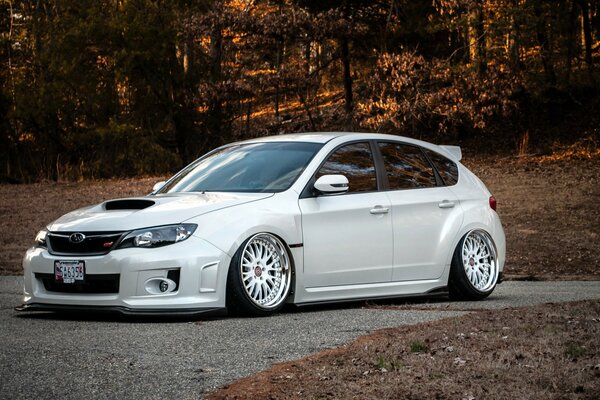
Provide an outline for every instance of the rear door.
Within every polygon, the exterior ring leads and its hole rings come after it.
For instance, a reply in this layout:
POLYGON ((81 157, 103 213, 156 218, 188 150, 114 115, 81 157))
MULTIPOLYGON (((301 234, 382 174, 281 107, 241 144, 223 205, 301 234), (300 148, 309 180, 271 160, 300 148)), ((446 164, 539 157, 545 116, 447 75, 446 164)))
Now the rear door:
POLYGON ((420 147, 403 143, 389 142, 379 142, 378 146, 384 163, 390 189, 386 193, 390 199, 392 210, 394 245, 392 281, 405 281, 435 279, 440 277, 443 272, 451 246, 460 228, 463 217, 458 199, 443 183, 439 175, 437 176, 432 166, 420 147))

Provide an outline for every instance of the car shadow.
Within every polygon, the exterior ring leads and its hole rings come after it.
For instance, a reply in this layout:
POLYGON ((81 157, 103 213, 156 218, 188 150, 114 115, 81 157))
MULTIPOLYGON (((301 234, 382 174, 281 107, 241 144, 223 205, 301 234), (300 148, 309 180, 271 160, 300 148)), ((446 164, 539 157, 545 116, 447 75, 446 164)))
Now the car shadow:
POLYGON ((447 295, 443 294, 438 294, 434 295, 393 297, 375 299, 357 300, 345 301, 330 303, 323 303, 303 305, 286 305, 283 312, 294 313, 305 313, 335 310, 365 308, 379 308, 384 309, 387 307, 416 307, 429 304, 440 304, 441 308, 445 304, 451 304, 455 302, 449 299, 447 295))
MULTIPOLYGON (((21 319, 67 321, 115 322, 122 323, 182 323, 211 321, 227 319, 248 319, 257 317, 234 315, 230 315, 225 311, 218 311, 212 314, 205 314, 193 316, 169 315, 126 315, 110 311, 28 311, 24 312, 15 312, 13 317, 21 319)), ((380 299, 357 300, 329 303, 324 303, 301 305, 286 304, 280 312, 275 314, 300 314, 339 310, 358 309, 364 308, 369 309, 406 309, 436 306, 440 308, 447 308, 456 302, 443 295, 429 295, 427 296, 395 297, 380 299)), ((269 316, 257 318, 269 318, 269 316)))

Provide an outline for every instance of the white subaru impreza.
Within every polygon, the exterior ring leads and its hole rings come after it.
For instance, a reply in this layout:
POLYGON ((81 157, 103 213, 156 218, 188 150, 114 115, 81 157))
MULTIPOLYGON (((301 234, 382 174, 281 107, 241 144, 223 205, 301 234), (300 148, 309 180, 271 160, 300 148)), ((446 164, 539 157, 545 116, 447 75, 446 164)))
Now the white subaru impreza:
POLYGON ((307 304, 324 302, 447 293, 453 298, 478 300, 487 297, 501 280, 505 257, 505 236, 496 210, 496 200, 478 178, 460 163, 460 147, 436 145, 393 135, 357 133, 310 133, 260 138, 223 146, 196 160, 166 182, 158 183, 151 194, 141 197, 112 200, 71 212, 51 223, 37 235, 35 246, 28 250, 23 261, 25 280, 24 304, 17 310, 92 310, 139 314, 170 314, 189 315, 226 310, 247 315, 267 315, 278 311, 286 303, 307 304))

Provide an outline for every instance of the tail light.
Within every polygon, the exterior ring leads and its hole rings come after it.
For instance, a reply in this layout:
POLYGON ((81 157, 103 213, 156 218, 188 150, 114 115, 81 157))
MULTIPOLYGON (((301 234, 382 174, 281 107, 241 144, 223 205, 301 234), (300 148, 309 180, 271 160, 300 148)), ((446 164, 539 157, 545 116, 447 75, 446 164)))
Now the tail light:
POLYGON ((490 196, 489 199, 489 204, 490 208, 496 211, 497 206, 497 202, 494 196, 490 196))

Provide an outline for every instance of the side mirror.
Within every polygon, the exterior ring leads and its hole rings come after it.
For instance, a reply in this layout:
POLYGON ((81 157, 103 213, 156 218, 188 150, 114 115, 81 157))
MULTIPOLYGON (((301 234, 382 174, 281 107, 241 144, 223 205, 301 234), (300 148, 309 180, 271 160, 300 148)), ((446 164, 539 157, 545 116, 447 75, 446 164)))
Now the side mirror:
POLYGON ((152 189, 152 193, 154 193, 162 188, 166 183, 166 181, 160 181, 154 185, 152 189))
POLYGON ((319 192, 323 194, 338 194, 347 192, 349 188, 349 183, 347 178, 343 175, 324 175, 317 179, 313 187, 319 192))

